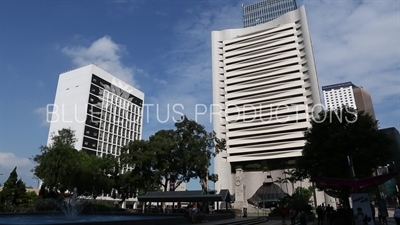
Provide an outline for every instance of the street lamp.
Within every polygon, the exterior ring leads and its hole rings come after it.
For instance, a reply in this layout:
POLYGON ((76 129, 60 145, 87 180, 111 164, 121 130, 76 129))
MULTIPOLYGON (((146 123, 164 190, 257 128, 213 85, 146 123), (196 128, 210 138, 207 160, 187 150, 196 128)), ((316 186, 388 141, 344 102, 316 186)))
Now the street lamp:
MULTIPOLYGON (((1 177, 3 174, 1 172, 0 177, 0 186, 2 186, 1 181, 1 177)), ((3 184, 3 186, 4 186, 4 185, 3 184)))

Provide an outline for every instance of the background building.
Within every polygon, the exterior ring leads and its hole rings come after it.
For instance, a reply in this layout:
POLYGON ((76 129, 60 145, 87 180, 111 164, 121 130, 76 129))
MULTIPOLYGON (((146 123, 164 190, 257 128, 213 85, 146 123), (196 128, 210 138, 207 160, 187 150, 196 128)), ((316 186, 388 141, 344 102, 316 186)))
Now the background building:
POLYGON ((391 128, 386 128, 380 129, 380 132, 382 132, 386 134, 392 141, 392 147, 395 154, 393 159, 388 161, 387 164, 389 164, 389 171, 400 171, 400 134, 398 130, 394 127, 389 127, 391 128))
POLYGON ((344 82, 346 83, 341 83, 325 86, 322 87, 326 109, 328 110, 332 110, 340 108, 344 105, 346 105, 355 109, 364 111, 369 114, 375 119, 375 115, 371 97, 369 93, 362 87, 358 87, 351 82, 344 82))
MULTIPOLYGON (((382 170, 386 170, 388 172, 396 172, 400 171, 400 134, 398 130, 394 127, 392 127, 388 128, 380 129, 380 131, 386 134, 392 141, 392 146, 393 150, 395 153, 394 157, 392 159, 388 160, 386 165, 382 165, 382 170)), ((400 177, 395 178, 397 179, 392 179, 395 180, 396 185, 395 186, 395 191, 399 192, 400 188, 400 177)), ((385 186, 386 191, 390 188, 386 187, 391 185, 390 181, 389 181, 385 183, 386 188, 385 186)), ((386 195, 390 195, 390 193, 385 193, 386 195)), ((379 173, 379 168, 378 171, 379 173)))
POLYGON ((264 0, 262 1, 248 5, 242 5, 244 27, 249 27, 268 22, 281 16, 288 12, 298 9, 297 8, 296 0, 264 0))
MULTIPOLYGON (((119 157, 121 147, 127 144, 129 141, 141 139, 142 129, 144 93, 134 88, 93 64, 86 66, 71 70, 64 73, 60 74, 58 82, 54 104, 48 107, 48 113, 51 119, 47 145, 50 144, 52 135, 64 128, 70 128, 75 131, 76 138, 75 149, 84 151, 91 155, 101 156, 109 154, 119 157)), ((130 198, 125 201, 122 207, 135 207, 137 199, 130 198)), ((99 200, 116 201, 108 193, 97 198, 99 200)))
POLYGON ((50 145, 52 135, 60 130, 64 128, 70 128, 75 131, 76 139, 75 148, 100 157, 106 154, 111 154, 117 157, 120 155, 120 148, 132 140, 141 139, 143 114, 143 106, 144 94, 136 89, 96 66, 92 64, 60 74, 55 99, 51 116, 51 120, 48 141, 50 145))
MULTIPOLYGON (((227 139, 227 150, 217 155, 214 161, 214 172, 220 176, 215 185, 215 190, 229 189, 232 194, 236 189, 244 193, 235 193, 236 202, 239 196, 245 200, 250 197, 262 186, 267 174, 260 171, 246 173, 246 166, 258 164, 279 164, 300 156, 304 145, 303 131, 309 127, 311 116, 319 112, 320 94, 311 41, 304 5, 296 10, 287 13, 269 22, 250 27, 239 29, 232 29, 212 32, 212 64, 213 86, 213 118, 214 130, 219 137, 227 139), (244 172, 236 170, 239 166, 243 168, 244 172)), ((271 173, 272 179, 282 176, 283 171, 271 173)), ((290 194, 292 188, 288 185, 285 192, 290 194)))

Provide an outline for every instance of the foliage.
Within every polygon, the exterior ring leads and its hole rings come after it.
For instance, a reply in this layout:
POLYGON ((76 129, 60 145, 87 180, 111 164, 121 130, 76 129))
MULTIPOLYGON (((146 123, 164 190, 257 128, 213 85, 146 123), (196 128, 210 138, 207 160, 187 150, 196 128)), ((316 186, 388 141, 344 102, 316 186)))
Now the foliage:
POLYGON ((190 120, 184 115, 179 122, 175 122, 176 132, 178 135, 178 151, 182 153, 182 158, 180 158, 188 163, 188 169, 194 176, 199 179, 203 190, 208 194, 208 181, 212 180, 216 181, 217 176, 209 172, 209 168, 211 164, 211 158, 216 156, 220 152, 226 149, 226 140, 217 137, 215 132, 207 132, 204 126, 199 124, 195 120, 190 120))
POLYGON ((152 135, 149 139, 149 143, 151 150, 155 151, 156 155, 154 168, 158 175, 163 179, 162 184, 164 191, 168 190, 168 184, 171 192, 174 190, 183 182, 188 182, 194 175, 189 169, 188 161, 183 159, 185 156, 184 152, 181 152, 182 148, 178 148, 178 134, 173 130, 161 130, 152 135), (169 185, 173 181, 176 185, 169 185))
POLYGON ((6 205, 10 205, 8 204, 14 205, 14 206, 26 201, 26 192, 25 185, 21 179, 18 179, 17 168, 16 166, 10 174, 9 177, 5 183, 1 193, 0 194, 0 203, 6 205))
POLYGON ((40 146, 41 153, 33 157, 33 161, 37 163, 33 170, 35 176, 41 179, 43 182, 39 196, 47 198, 57 198, 59 194, 57 192, 63 193, 67 190, 71 191, 76 187, 80 194, 89 193, 95 197, 103 192, 110 193, 114 184, 113 180, 109 176, 109 171, 113 171, 119 165, 118 161, 114 156, 108 155, 101 158, 93 155, 89 155, 84 151, 77 151, 74 147, 76 140, 74 131, 70 129, 63 129, 58 131, 58 135, 52 135, 52 143, 47 146, 40 146))
POLYGON ((40 149, 41 154, 39 154, 33 157, 33 161, 38 164, 33 168, 34 175, 41 179, 47 186, 53 190, 60 190, 62 193, 66 190, 71 188, 74 184, 72 183, 71 174, 76 174, 79 172, 76 164, 79 162, 77 152, 74 148, 74 145, 77 139, 75 137, 74 131, 70 129, 63 129, 58 131, 58 135, 53 135, 51 139, 52 139, 52 143, 47 146, 41 146, 40 149))
POLYGON ((151 151, 148 141, 142 140, 136 140, 131 142, 126 146, 121 149, 121 154, 120 158, 121 162, 121 167, 126 167, 129 171, 121 175, 119 175, 114 172, 114 175, 116 184, 114 186, 123 199, 127 197, 134 196, 134 197, 139 193, 145 193, 148 191, 154 190, 158 187, 160 179, 154 171, 154 168, 153 168, 156 155, 155 151, 151 151))
POLYGON ((79 193, 90 193, 94 198, 103 193, 111 193, 112 188, 113 184, 112 180, 108 177, 106 172, 113 169, 118 164, 118 160, 112 155, 107 155, 101 158, 93 155, 88 155, 85 151, 80 151, 75 153, 77 156, 77 160, 75 163, 75 173, 71 174, 70 177, 72 185, 67 188, 72 191, 75 186, 79 193))
POLYGON ((347 160, 347 156, 352 156, 356 178, 363 178, 370 177, 373 169, 385 163, 387 159, 393 156, 393 151, 390 150, 390 140, 382 133, 378 131, 378 123, 370 115, 366 114, 362 111, 356 112, 352 109, 344 106, 342 110, 332 111, 322 111, 317 119, 311 122, 312 127, 304 132, 306 143, 302 153, 304 157, 299 157, 296 161, 296 167, 301 173, 301 177, 312 177, 343 178, 349 176, 349 168, 347 160))
POLYGON ((160 184, 166 192, 170 183, 175 181, 175 186, 170 187, 172 191, 183 182, 187 182, 194 178, 199 178, 203 189, 208 193, 208 181, 211 180, 215 182, 219 177, 215 174, 211 174, 208 169, 210 165, 210 159, 225 148, 226 143, 224 139, 218 139, 214 133, 207 132, 204 127, 193 120, 189 120, 185 115, 181 120, 175 123, 175 130, 160 130, 150 137, 148 141, 144 140, 137 140, 132 142, 121 150, 121 163, 126 167, 132 168, 132 172, 136 177, 132 179, 132 183, 136 189, 145 191, 157 189, 160 184))
POLYGON ((286 196, 281 200, 281 204, 286 205, 288 209, 293 208, 298 212, 301 211, 309 212, 311 210, 310 203, 310 199, 313 195, 313 193, 312 189, 301 187, 297 187, 295 193, 286 196))
POLYGON ((32 211, 34 204, 38 197, 36 193, 32 191, 26 192, 25 184, 23 183, 21 179, 18 179, 17 169, 16 166, 12 172, 11 172, 9 177, 5 183, 3 189, 0 193, 0 212, 25 212, 32 211))
POLYGON ((175 189, 181 182, 187 182, 193 178, 199 178, 203 189, 208 193, 208 180, 217 181, 219 176, 209 173, 210 159, 225 148, 226 143, 224 139, 218 139, 214 132, 207 132, 203 126, 185 116, 175 124, 175 130, 160 130, 147 140, 133 140, 126 146, 122 147, 119 159, 111 155, 100 157, 89 155, 83 151, 77 151, 74 147, 76 140, 73 129, 61 129, 57 135, 52 135, 52 143, 47 146, 40 146, 40 153, 32 158, 36 165, 33 170, 34 174, 44 182, 39 195, 43 197, 57 198, 59 194, 77 187, 80 194, 85 192, 90 193, 95 197, 102 192, 108 193, 112 192, 112 197, 121 199, 120 203, 131 197, 151 191, 159 190, 161 185, 167 191, 167 185, 171 182, 176 182, 175 189))

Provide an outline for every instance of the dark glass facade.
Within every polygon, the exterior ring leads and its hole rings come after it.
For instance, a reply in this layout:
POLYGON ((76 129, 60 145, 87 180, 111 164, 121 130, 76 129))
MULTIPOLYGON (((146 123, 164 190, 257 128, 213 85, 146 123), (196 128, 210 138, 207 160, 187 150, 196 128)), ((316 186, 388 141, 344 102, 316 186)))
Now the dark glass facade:
POLYGON ((265 23, 277 18, 286 13, 297 9, 296 0, 264 0, 259 2, 248 5, 242 5, 243 17, 244 27, 248 27, 255 26, 259 24, 265 23))
POLYGON ((99 77, 94 74, 93 73, 91 81, 90 92, 88 99, 87 118, 86 118, 82 149, 83 150, 90 154, 101 156, 104 154, 120 155, 120 147, 126 145, 129 141, 138 139, 140 135, 139 132, 141 124, 141 115, 143 100, 99 77))

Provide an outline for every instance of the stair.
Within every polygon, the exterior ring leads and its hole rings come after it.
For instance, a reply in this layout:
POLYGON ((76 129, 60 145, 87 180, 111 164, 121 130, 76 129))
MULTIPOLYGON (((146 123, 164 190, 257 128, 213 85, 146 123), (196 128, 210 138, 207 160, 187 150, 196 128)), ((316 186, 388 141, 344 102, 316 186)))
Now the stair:
POLYGON ((245 219, 238 221, 231 222, 219 223, 213 224, 216 225, 254 225, 264 223, 268 220, 265 218, 248 218, 250 219, 245 219))

